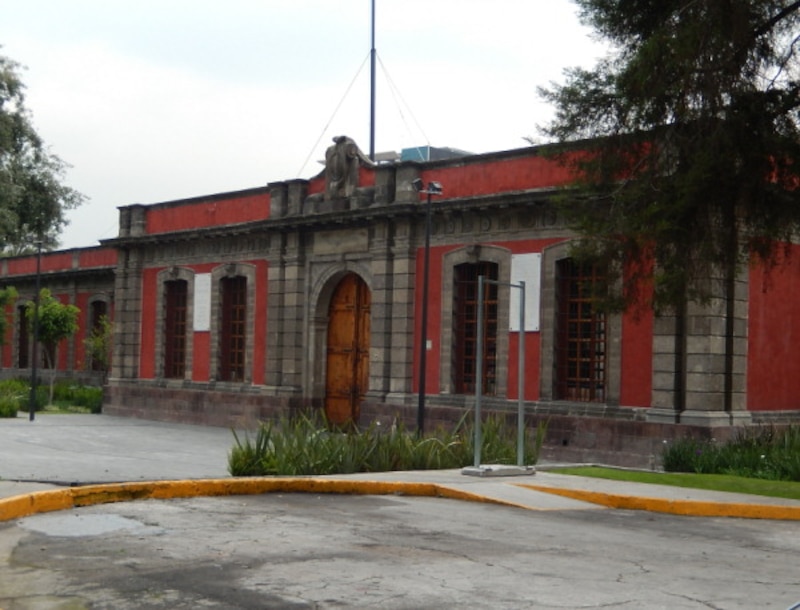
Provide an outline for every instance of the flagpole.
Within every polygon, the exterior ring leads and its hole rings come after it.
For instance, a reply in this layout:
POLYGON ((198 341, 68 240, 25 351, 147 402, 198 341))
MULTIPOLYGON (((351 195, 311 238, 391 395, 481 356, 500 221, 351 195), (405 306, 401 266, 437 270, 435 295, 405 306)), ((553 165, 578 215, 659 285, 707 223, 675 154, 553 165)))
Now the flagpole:
POLYGON ((369 156, 372 161, 375 161, 375 134, 376 112, 376 59, 375 36, 375 0, 371 0, 372 9, 371 26, 371 70, 370 93, 371 97, 370 108, 370 135, 369 156))

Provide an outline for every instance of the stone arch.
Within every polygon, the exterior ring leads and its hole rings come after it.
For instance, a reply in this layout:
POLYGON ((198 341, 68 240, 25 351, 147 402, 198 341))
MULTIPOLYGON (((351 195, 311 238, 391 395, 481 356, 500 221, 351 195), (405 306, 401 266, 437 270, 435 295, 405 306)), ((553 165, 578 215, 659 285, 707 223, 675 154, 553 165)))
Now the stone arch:
MULTIPOLYGON (((553 401, 555 394, 555 358, 556 340, 555 336, 557 263, 570 257, 571 241, 563 241, 545 248, 542 253, 541 321, 540 399, 544 401, 553 401)), ((605 404, 611 406, 619 405, 621 375, 621 340, 622 316, 618 314, 610 314, 607 318, 607 328, 608 352, 606 364, 607 368, 606 382, 607 386, 605 404)))
POLYGON ((370 292, 374 294, 374 284, 372 275, 368 267, 357 262, 348 261, 344 263, 337 263, 328 266, 320 272, 310 291, 309 301, 311 305, 308 309, 310 316, 308 323, 308 368, 304 394, 311 397, 315 403, 321 404, 325 397, 326 377, 326 366, 328 314, 332 296, 340 281, 349 273, 353 273, 359 277, 365 282, 370 292))
POLYGON ((239 262, 222 264, 214 268, 211 273, 211 301, 210 346, 210 361, 209 376, 211 381, 217 381, 219 376, 219 369, 220 321, 222 304, 220 283, 222 279, 240 276, 245 277, 247 282, 246 307, 246 325, 244 377, 241 382, 247 384, 252 383, 253 375, 253 359, 255 340, 255 305, 256 283, 256 267, 252 264, 239 262))
POLYGON ((194 282, 195 274, 193 270, 183 267, 172 266, 162 270, 156 276, 157 293, 156 302, 155 363, 155 375, 157 379, 164 379, 164 331, 166 302, 165 297, 165 283, 169 281, 182 280, 187 282, 187 318, 186 355, 184 379, 191 380, 193 367, 193 338, 194 282))
MULTIPOLYGON (((104 292, 90 294, 87 303, 86 311, 83 312, 84 326, 84 341, 90 339, 94 330, 94 325, 96 318, 95 313, 97 306, 102 304, 102 308, 106 310, 104 314, 109 323, 113 323, 113 313, 112 309, 113 301, 113 293, 108 293, 104 292)), ((92 362, 92 357, 85 348, 84 353, 85 363, 95 370, 95 363, 92 362)))
MULTIPOLYGON (((453 331, 454 268, 463 263, 490 262, 498 265, 498 301, 508 305, 510 296, 509 284, 511 276, 511 251, 505 248, 491 245, 481 245, 475 244, 456 249, 444 255, 442 273, 442 303, 440 341, 440 376, 439 385, 441 394, 452 394, 454 390, 452 363, 454 342, 453 331)), ((497 379, 496 396, 502 397, 506 396, 508 379, 509 306, 501 306, 498 311, 497 364, 497 379)))

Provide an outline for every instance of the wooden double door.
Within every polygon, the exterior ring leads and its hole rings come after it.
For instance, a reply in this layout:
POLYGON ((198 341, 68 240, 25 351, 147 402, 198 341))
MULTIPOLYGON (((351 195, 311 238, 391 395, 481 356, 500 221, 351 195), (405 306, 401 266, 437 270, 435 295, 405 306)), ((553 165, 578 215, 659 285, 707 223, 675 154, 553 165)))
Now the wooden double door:
POLYGON ((371 293, 365 282, 357 274, 350 273, 342 278, 333 293, 329 308, 327 339, 325 412, 329 422, 335 425, 345 425, 357 422, 360 414, 360 404, 367 392, 369 383, 370 308, 371 300, 371 293))

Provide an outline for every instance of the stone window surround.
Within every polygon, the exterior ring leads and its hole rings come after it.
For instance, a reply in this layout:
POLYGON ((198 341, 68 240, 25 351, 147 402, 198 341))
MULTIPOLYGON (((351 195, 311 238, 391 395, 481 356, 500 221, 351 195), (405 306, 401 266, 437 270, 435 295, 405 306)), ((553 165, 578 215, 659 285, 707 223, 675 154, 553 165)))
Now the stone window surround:
POLYGON ((85 338, 90 338, 92 331, 92 317, 94 304, 100 302, 105 303, 106 307, 106 311, 105 315, 111 323, 112 319, 112 314, 111 310, 112 304, 112 299, 110 295, 105 293, 97 293, 90 296, 87 302, 87 309, 85 313, 85 338))
MULTIPOLYGON (((439 388, 441 394, 454 394, 454 386, 452 366, 454 343, 453 330, 454 270, 456 266, 465 263, 476 263, 480 261, 495 263, 498 267, 498 302, 508 304, 510 296, 511 266, 511 250, 497 246, 476 244, 462 247, 444 254, 442 274, 442 301, 440 343, 440 371, 439 388)), ((506 397, 508 379, 509 307, 500 305, 498 309, 498 323, 495 396, 506 397)))
MULTIPOLYGON (((558 261, 569 258, 570 241, 565 241, 545 248, 542 253, 541 320, 540 401, 555 401, 555 325, 557 310, 556 305, 556 273, 558 261)), ((610 406, 618 406, 620 401, 622 317, 620 314, 608 314, 606 322, 607 344, 606 367, 606 400, 603 404, 610 406)), ((557 401, 561 403, 570 401, 557 401)))
POLYGON ((182 267, 171 267, 160 271, 157 275, 157 293, 155 335, 155 375, 157 379, 164 379, 164 364, 165 352, 164 341, 165 315, 166 309, 165 286, 166 282, 182 280, 187 282, 186 333, 184 380, 191 381, 193 368, 193 342, 194 336, 193 321, 194 299, 194 283, 195 271, 182 267))
MULTIPOLYGON (((110 294, 104 293, 96 293, 90 295, 84 315, 85 326, 84 327, 84 339, 85 341, 90 339, 94 330, 92 323, 94 304, 101 302, 105 304, 106 310, 105 316, 109 322, 113 324, 112 311, 112 304, 113 300, 110 294)), ((90 358, 88 350, 84 350, 84 359, 87 363, 90 358)))
POLYGON ((234 385, 251 384, 253 379, 253 358, 255 343, 255 304, 256 282, 256 266, 248 263, 227 263, 218 266, 211 271, 211 318, 209 347, 210 351, 210 364, 209 373, 210 381, 234 385), (241 382, 222 382, 218 380, 219 370, 219 353, 221 317, 221 279, 242 276, 246 278, 247 285, 246 292, 246 328, 244 378, 241 382))
MULTIPOLYGON (((224 382, 238 385, 252 383, 253 375, 252 368, 255 330, 255 300, 256 266, 248 263, 226 263, 217 266, 211 272, 211 319, 209 343, 210 356, 209 382, 217 381, 219 361, 219 345, 221 294, 220 283, 222 278, 240 276, 244 276, 247 281, 247 334, 244 378, 242 382, 224 382)), ((160 271, 157 275, 156 332, 155 349, 155 377, 164 380, 164 348, 163 333, 166 302, 165 296, 164 283, 173 280, 187 280, 187 330, 184 381, 192 381, 193 377, 194 345, 194 280, 196 272, 190 268, 174 266, 160 271)))

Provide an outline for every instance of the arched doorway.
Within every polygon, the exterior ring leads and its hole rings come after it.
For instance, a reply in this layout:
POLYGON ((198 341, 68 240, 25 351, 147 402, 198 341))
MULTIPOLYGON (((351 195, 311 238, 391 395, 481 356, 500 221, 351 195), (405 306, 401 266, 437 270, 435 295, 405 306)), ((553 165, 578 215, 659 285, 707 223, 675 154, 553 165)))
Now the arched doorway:
POLYGON ((369 370, 370 314, 371 294, 367 285, 357 274, 350 273, 342 278, 333 293, 329 308, 327 338, 325 411, 328 421, 336 425, 343 425, 358 421, 360 403, 368 390, 369 370))

